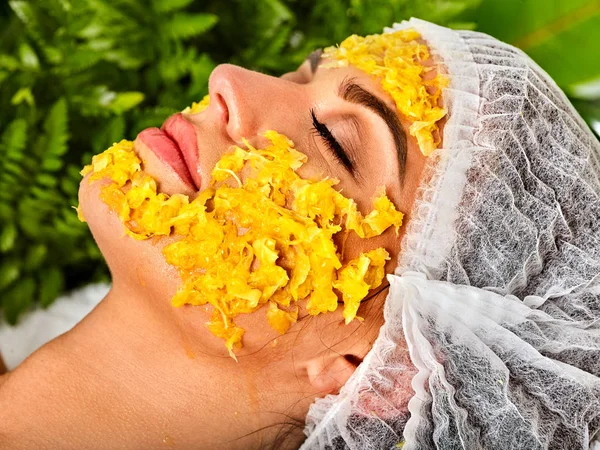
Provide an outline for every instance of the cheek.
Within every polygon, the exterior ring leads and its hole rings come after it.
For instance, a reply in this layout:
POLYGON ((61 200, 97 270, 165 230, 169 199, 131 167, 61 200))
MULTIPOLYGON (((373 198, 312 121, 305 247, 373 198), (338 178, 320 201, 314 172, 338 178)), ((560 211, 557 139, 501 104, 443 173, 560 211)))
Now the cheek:
POLYGON ((159 301, 168 303, 181 283, 180 278, 175 268, 167 263, 161 252, 164 247, 177 239, 169 238, 141 240, 136 240, 125 234, 124 228, 116 214, 109 210, 108 206, 99 198, 101 186, 109 183, 108 179, 96 181, 88 184, 88 174, 81 182, 79 192, 79 199, 81 211, 86 220, 94 238, 107 263, 110 270, 114 288, 125 289, 130 292, 153 298, 159 301))
POLYGON ((357 258, 363 253, 382 247, 386 249, 389 254, 390 260, 386 261, 385 273, 393 273, 397 265, 397 259, 400 248, 400 244, 405 226, 403 225, 399 230, 397 236, 393 226, 379 236, 366 239, 361 239, 354 232, 349 233, 348 237, 344 240, 343 234, 334 236, 334 240, 341 254, 343 248, 343 255, 341 259, 342 263, 346 263, 353 259, 357 258))

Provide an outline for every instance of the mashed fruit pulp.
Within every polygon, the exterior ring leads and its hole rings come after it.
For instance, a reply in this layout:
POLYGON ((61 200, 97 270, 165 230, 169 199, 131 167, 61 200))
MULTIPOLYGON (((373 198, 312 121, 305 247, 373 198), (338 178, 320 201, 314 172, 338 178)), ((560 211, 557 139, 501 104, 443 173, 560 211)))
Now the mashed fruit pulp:
POLYGON ((347 324, 355 317, 360 303, 370 290, 380 285, 384 276, 384 265, 389 256, 385 249, 379 248, 363 254, 343 265, 332 236, 341 232, 354 232, 364 239, 379 235, 390 226, 401 227, 403 216, 380 189, 374 203, 374 210, 364 217, 358 210, 356 203, 335 190, 337 179, 307 180, 295 173, 306 161, 306 156, 295 149, 291 140, 272 130, 264 134, 272 144, 258 150, 246 142, 246 148, 237 147, 222 157, 213 170, 210 186, 192 200, 181 194, 169 195, 159 192, 157 182, 144 172, 132 142, 123 140, 101 154, 94 156, 92 163, 82 170, 82 175, 90 174, 89 182, 107 177, 113 181, 101 188, 101 198, 119 217, 127 234, 136 239, 147 239, 154 236, 180 235, 184 237, 162 249, 167 262, 178 269, 183 283, 171 301, 174 306, 211 304, 214 308, 211 321, 207 325, 213 334, 224 339, 231 356, 235 358, 233 349, 241 346, 244 330, 233 321, 237 315, 256 311, 267 303, 266 314, 270 327, 283 334, 298 318, 298 301, 307 299, 306 310, 314 315, 338 309, 338 291, 344 303, 343 315, 347 324), (240 172, 246 167, 250 173, 241 181, 240 172))
POLYGON ((339 46, 327 47, 322 55, 333 60, 324 67, 341 67, 351 65, 371 75, 379 80, 383 88, 393 99, 397 108, 406 118, 412 122, 408 132, 417 139, 421 152, 427 157, 438 145, 440 141, 433 138, 438 128, 437 122, 445 116, 448 111, 437 105, 443 89, 448 83, 447 77, 439 73, 431 79, 426 79, 426 73, 435 69, 421 64, 430 58, 429 49, 425 44, 418 42, 421 36, 415 29, 406 29, 388 33, 370 35, 365 37, 353 35, 344 40, 339 46))
MULTIPOLYGON (((90 181, 108 177, 113 182, 101 188, 101 198, 119 217, 127 234, 136 239, 147 239, 154 236, 181 235, 182 239, 165 247, 163 253, 167 261, 178 269, 182 283, 172 301, 173 306, 211 304, 214 308, 211 320, 207 325, 213 334, 224 339, 231 356, 235 358, 233 348, 240 348, 244 331, 233 322, 237 315, 256 311, 265 305, 268 322, 273 329, 283 334, 298 318, 298 301, 307 299, 307 312, 314 315, 336 310, 340 293, 344 304, 343 315, 347 324, 354 319, 362 299, 382 282, 388 253, 382 247, 363 254, 343 265, 333 237, 339 232, 352 232, 365 239, 379 235, 391 226, 401 227, 403 214, 397 211, 382 189, 377 194, 372 212, 365 217, 357 210, 356 203, 335 190, 337 179, 303 180, 296 172, 306 161, 306 156, 295 149, 291 140, 272 130, 264 134, 272 143, 258 150, 245 142, 247 148, 236 147, 216 164, 209 187, 192 200, 181 194, 169 195, 159 192, 156 181, 144 172, 132 142, 124 140, 97 156, 82 171, 82 176, 91 172, 90 181), (247 167, 250 173, 241 181, 240 172, 247 167)), ((439 74, 427 81, 426 73, 431 69, 421 64, 430 57, 427 46, 419 42, 420 34, 411 28, 394 32, 362 37, 353 35, 336 47, 326 48, 324 56, 330 58, 329 67, 352 65, 380 80, 383 88, 394 100, 399 111, 412 122, 409 132, 417 139, 422 154, 429 155, 439 144, 434 138, 438 121, 445 116, 446 110, 438 106, 442 88, 447 85, 447 78, 439 74)), ((195 114, 206 108, 210 101, 209 96, 185 109, 183 114, 195 114)))

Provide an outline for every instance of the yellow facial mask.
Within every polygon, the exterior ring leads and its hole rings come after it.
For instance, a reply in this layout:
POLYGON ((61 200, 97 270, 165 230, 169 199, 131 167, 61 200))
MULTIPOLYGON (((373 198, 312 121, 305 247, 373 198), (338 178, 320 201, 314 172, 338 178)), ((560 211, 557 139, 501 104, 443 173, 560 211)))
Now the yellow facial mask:
POLYGON ((427 157, 439 144, 439 140, 434 140, 434 134, 438 129, 437 122, 445 116, 447 111, 438 105, 442 89, 448 85, 448 78, 439 73, 429 81, 424 79, 426 73, 435 69, 426 67, 422 64, 430 58, 428 47, 417 40, 422 36, 413 28, 389 33, 371 35, 364 37, 353 35, 344 40, 339 46, 327 47, 322 56, 332 60, 323 67, 342 67, 351 65, 379 79, 383 88, 394 100, 398 110, 412 122, 408 132, 417 139, 421 152, 427 157))
MULTIPOLYGON (((340 292, 344 304, 343 315, 347 323, 354 319, 361 301, 370 290, 380 285, 384 276, 384 266, 390 255, 382 248, 365 253, 343 265, 333 237, 337 233, 354 231, 361 239, 376 236, 393 225, 398 233, 403 218, 381 189, 374 201, 374 209, 365 217, 359 212, 355 202, 335 190, 337 179, 303 180, 296 172, 307 160, 306 156, 295 149, 292 141, 272 130, 264 134, 271 144, 258 150, 245 141, 246 148, 237 147, 222 157, 213 170, 210 185, 193 200, 182 194, 168 195, 158 192, 156 181, 144 172, 132 142, 123 140, 97 156, 81 172, 90 182, 107 177, 113 181, 101 188, 101 198, 119 217, 127 234, 136 239, 147 239, 154 236, 181 235, 182 239, 165 247, 163 251, 166 261, 178 269, 183 283, 172 300, 173 306, 211 304, 214 308, 211 321, 207 325, 213 334, 224 339, 231 356, 235 358, 233 348, 240 348, 244 330, 234 324, 237 314, 252 313, 267 303, 266 314, 270 327, 284 334, 298 318, 298 301, 307 299, 307 311, 313 315, 337 310, 340 292), (239 175, 243 168, 247 175, 242 182, 239 175)), ((207 104, 206 98, 203 104, 196 104, 184 112, 198 111, 207 104)))

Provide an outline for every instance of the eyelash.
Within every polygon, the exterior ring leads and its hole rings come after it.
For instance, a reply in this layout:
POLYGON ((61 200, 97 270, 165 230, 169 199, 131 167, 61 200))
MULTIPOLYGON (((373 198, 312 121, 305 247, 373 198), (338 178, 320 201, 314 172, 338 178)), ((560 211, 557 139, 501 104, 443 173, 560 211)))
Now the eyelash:
POLYGON ((348 157, 332 134, 328 127, 317 119, 314 109, 311 109, 310 112, 313 125, 311 130, 317 134, 328 147, 338 163, 344 166, 350 173, 354 173, 354 164, 348 157))

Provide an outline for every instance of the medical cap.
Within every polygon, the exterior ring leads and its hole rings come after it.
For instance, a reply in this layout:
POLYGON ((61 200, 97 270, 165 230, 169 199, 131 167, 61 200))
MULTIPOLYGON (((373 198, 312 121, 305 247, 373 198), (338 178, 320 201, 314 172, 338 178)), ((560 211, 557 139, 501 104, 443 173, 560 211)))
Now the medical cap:
POLYGON ((600 196, 599 166, 600 144, 553 80, 522 51, 479 32, 450 30, 416 19, 394 25, 394 29, 416 28, 451 79, 442 96, 448 111, 442 146, 430 155, 394 275, 389 275, 390 289, 384 307, 385 322, 372 349, 339 393, 315 401, 307 412, 304 449, 587 449, 600 430, 600 196))

